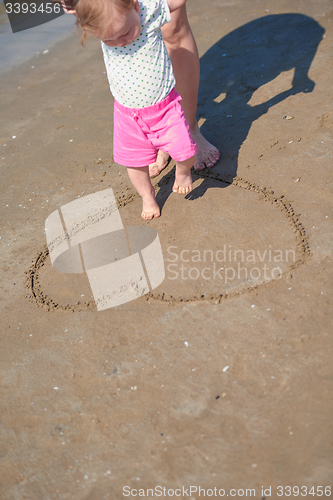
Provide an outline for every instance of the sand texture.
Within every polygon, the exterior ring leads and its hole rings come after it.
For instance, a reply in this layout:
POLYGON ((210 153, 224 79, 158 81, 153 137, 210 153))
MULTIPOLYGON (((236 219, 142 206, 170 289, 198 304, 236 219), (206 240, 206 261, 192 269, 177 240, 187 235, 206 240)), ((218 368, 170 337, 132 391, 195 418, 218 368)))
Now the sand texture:
MULTIPOLYGON (((303 498, 314 498, 309 489, 332 486, 333 455, 332 270, 332 140, 333 124, 332 93, 333 13, 331 1, 282 0, 247 2, 243 0, 201 2, 196 0, 187 2, 189 17, 199 48, 201 63, 198 119, 204 134, 222 153, 216 167, 193 174, 194 190, 184 198, 172 193, 174 162, 153 180, 162 216, 147 223, 140 218, 141 201, 129 182, 125 168, 115 163, 112 156, 112 103, 99 42, 90 39, 84 49, 74 34, 12 70, 0 74, 1 226, 0 477, 0 500, 117 500, 125 497, 124 486, 144 492, 159 485, 167 489, 194 487, 230 490, 256 490, 252 498, 260 499, 278 496, 278 486, 305 486, 303 498), (112 187, 124 226, 146 226, 157 230, 165 264, 165 280, 148 294, 119 306, 98 312, 86 273, 60 273, 52 267, 45 235, 45 220, 55 211, 74 200, 112 187)), ((191 494, 181 491, 177 498, 205 498, 192 488, 191 494)))

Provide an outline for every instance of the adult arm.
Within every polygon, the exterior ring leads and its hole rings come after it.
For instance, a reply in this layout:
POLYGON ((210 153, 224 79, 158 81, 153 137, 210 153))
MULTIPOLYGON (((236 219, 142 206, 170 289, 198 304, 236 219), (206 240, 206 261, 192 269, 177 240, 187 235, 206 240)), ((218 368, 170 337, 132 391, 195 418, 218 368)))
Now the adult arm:
POLYGON ((184 6, 187 0, 167 0, 168 5, 171 13, 184 6))

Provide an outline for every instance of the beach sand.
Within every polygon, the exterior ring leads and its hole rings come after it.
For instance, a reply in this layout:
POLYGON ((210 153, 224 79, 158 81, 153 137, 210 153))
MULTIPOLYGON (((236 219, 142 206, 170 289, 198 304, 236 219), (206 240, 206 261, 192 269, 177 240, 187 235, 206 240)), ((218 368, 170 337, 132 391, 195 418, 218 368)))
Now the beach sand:
POLYGON ((148 223, 140 220, 140 201, 129 182, 125 168, 112 161, 112 101, 98 40, 89 40, 84 49, 74 34, 0 77, 1 124, 1 316, 0 495, 2 500, 77 499, 95 500, 123 498, 124 486, 144 492, 159 485, 167 489, 188 488, 178 498, 202 498, 194 488, 234 490, 255 490, 253 498, 278 497, 278 486, 306 487, 304 498, 312 498, 310 487, 332 486, 332 393, 333 387, 332 342, 332 71, 331 67, 333 10, 330 1, 293 1, 221 2, 192 0, 187 8, 200 53, 202 70, 198 114, 203 134, 221 150, 221 159, 214 168, 194 175, 194 192, 186 198, 172 194, 173 163, 154 181, 163 216, 148 223), (158 232, 166 267, 166 280, 151 293, 126 304, 97 312, 86 274, 63 274, 52 269, 46 246, 45 220, 52 212, 77 198, 112 187, 124 226, 150 226, 158 232))

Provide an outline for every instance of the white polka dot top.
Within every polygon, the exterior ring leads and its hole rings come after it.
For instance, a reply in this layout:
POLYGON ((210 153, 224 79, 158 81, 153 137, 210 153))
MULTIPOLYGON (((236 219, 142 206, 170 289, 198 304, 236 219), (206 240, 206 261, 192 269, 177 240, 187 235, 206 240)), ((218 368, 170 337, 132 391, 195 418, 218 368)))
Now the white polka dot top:
POLYGON ((140 37, 124 47, 109 47, 102 42, 103 55, 111 91, 115 99, 124 106, 132 108, 143 108, 162 101, 175 86, 175 80, 170 59, 165 46, 160 28, 171 20, 170 11, 166 0, 139 0, 140 8, 139 15, 142 27, 140 37))

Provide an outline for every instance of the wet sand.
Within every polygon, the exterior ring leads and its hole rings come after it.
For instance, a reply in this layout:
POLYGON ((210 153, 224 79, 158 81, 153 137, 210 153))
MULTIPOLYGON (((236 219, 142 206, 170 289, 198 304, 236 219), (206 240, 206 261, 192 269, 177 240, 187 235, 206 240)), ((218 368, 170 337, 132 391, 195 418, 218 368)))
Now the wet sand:
MULTIPOLYGON (((2 499, 124 499, 124 486, 144 492, 159 485, 168 489, 196 487, 224 489, 227 495, 241 498, 243 489, 255 489, 255 499, 278 497, 278 486, 307 487, 305 498, 313 498, 311 486, 332 486, 332 216, 332 72, 331 68, 333 11, 330 2, 281 1, 250 3, 241 0, 209 2, 209 12, 201 1, 188 2, 189 17, 199 48, 202 70, 198 114, 203 132, 222 152, 217 166, 194 176, 194 192, 185 199, 172 193, 173 163, 154 182, 163 217, 147 223, 140 219, 140 201, 129 182, 126 171, 112 160, 112 104, 99 43, 91 39, 83 49, 73 35, 0 77, 1 124, 1 321, 0 490, 2 499), (60 274, 51 267, 44 232, 45 219, 54 211, 73 200, 112 187, 124 226, 148 226, 157 229, 164 257, 167 278, 149 294, 121 306, 97 312, 86 274, 60 274)), ((203 498, 192 488, 177 498, 203 498)))
POLYGON ((0 2, 0 44, 1 48, 0 61, 0 75, 2 75, 18 66, 24 62, 28 61, 31 57, 41 55, 44 51, 49 49, 58 42, 75 32, 75 19, 64 14, 51 22, 40 25, 30 29, 20 31, 13 33, 6 12, 4 4, 0 2))

